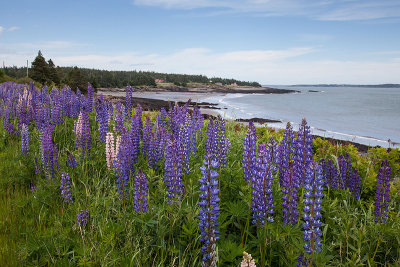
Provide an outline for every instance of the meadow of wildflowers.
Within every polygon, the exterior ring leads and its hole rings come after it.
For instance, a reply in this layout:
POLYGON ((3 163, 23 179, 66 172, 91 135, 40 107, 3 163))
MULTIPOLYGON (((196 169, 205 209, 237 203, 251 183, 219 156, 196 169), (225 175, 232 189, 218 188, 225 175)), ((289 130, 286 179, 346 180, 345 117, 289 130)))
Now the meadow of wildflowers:
POLYGON ((319 138, 313 140, 307 120, 303 119, 297 132, 289 123, 283 131, 275 131, 263 126, 256 127, 251 121, 248 126, 226 121, 221 117, 205 121, 200 110, 171 104, 169 110, 149 112, 132 102, 132 87, 127 86, 125 102, 114 105, 101 95, 95 95, 89 83, 87 96, 68 87, 60 89, 8 83, 0 84, 0 209, 3 215, 0 219, 0 266, 39 265, 178 266, 397 266, 400 262, 400 243, 399 150, 375 148, 362 155, 353 146, 332 144, 319 138))

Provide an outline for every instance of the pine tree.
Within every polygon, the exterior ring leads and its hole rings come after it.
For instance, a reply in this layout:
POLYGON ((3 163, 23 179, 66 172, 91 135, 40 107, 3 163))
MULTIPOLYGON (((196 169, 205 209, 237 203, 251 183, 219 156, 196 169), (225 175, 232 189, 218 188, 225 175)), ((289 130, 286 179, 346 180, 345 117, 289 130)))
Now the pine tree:
POLYGON ((32 63, 32 68, 30 73, 30 77, 34 80, 43 84, 50 81, 49 76, 50 71, 49 66, 47 63, 40 50, 39 50, 38 54, 34 61, 32 63))
POLYGON ((86 81, 84 76, 81 73, 78 67, 75 66, 68 74, 67 81, 68 85, 69 83, 70 88, 74 90, 74 91, 78 88, 82 91, 80 92, 86 93, 87 89, 87 81, 86 81))
POLYGON ((49 72, 49 79, 52 81, 56 84, 60 84, 60 78, 56 68, 52 60, 50 58, 48 62, 49 72))

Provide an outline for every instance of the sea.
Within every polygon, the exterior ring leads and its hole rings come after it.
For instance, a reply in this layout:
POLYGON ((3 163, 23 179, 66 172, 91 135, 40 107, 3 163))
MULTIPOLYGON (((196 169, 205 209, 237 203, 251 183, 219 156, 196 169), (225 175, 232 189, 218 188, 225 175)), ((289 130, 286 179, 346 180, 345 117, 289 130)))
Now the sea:
POLYGON ((283 121, 280 123, 268 123, 268 127, 284 128, 289 121, 296 130, 304 117, 307 121, 313 134, 321 136, 351 141, 371 146, 394 147, 400 147, 400 88, 386 88, 346 87, 341 86, 335 87, 314 87, 268 85, 268 87, 297 90, 299 93, 281 94, 230 94, 203 99, 206 102, 218 103, 221 108, 220 113, 227 118, 242 118, 246 119, 255 118, 263 118, 283 121))
POLYGON ((286 127, 287 122, 291 123, 296 131, 304 117, 311 128, 311 133, 320 136, 350 141, 370 146, 400 148, 400 88, 379 88, 334 86, 330 87, 270 85, 265 86, 274 88, 295 90, 299 93, 279 94, 223 94, 207 97, 203 94, 195 93, 161 93, 147 94, 142 97, 176 101, 185 101, 189 98, 196 102, 208 102, 217 104, 220 109, 216 110, 224 117, 230 119, 244 118, 242 119, 261 118, 281 121, 281 123, 269 123, 261 125, 279 129, 286 127))

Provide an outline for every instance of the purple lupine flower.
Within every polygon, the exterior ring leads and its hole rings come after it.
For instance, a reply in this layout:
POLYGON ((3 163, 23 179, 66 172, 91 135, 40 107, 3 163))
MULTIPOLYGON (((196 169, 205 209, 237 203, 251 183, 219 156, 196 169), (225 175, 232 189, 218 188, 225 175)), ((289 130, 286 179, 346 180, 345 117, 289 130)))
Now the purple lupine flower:
POLYGON ((283 138, 277 149, 277 162, 279 170, 279 181, 282 186, 286 173, 286 172, 293 159, 294 147, 294 133, 291 125, 288 121, 283 137, 283 138))
POLYGON ((202 192, 199 196, 199 207, 200 205, 199 217, 200 221, 199 226, 201 233, 200 241, 204 243, 201 249, 203 256, 204 266, 216 266, 216 242, 219 238, 218 222, 219 210, 219 202, 220 200, 218 196, 219 191, 218 186, 218 180, 215 178, 219 175, 215 170, 218 166, 218 162, 212 160, 212 156, 209 154, 205 156, 204 165, 200 168, 202 176, 199 180, 201 184, 200 189, 202 192))
POLYGON ((304 232, 303 237, 305 241, 304 249, 308 254, 317 253, 321 251, 322 242, 321 241, 322 232, 320 228, 321 224, 320 218, 322 217, 321 213, 320 213, 323 194, 322 192, 323 188, 322 171, 321 166, 313 162, 311 168, 307 170, 307 173, 305 183, 304 202, 305 206, 303 209, 304 213, 303 218, 306 221, 303 225, 304 232))
POLYGON ((141 141, 143 137, 143 127, 142 116, 143 110, 141 106, 141 105, 138 104, 136 108, 136 109, 135 117, 136 121, 137 132, 138 134, 141 141))
POLYGON ((13 125, 11 122, 12 116, 12 110, 13 108, 11 100, 7 101, 5 109, 4 122, 4 127, 7 131, 9 134, 13 135, 17 135, 18 133, 18 132, 14 130, 13 125))
POLYGON ((100 141, 102 142, 106 142, 106 137, 108 130, 109 118, 109 114, 108 110, 107 103, 103 98, 103 97, 102 93, 100 96, 96 98, 96 121, 98 121, 99 125, 100 141))
POLYGON ((88 89, 86 103, 86 109, 88 113, 89 111, 89 113, 93 111, 93 89, 91 84, 89 82, 88 85, 88 89))
POLYGON ((37 191, 37 187, 36 186, 32 181, 30 189, 32 193, 36 191, 37 191))
POLYGON ((147 138, 149 139, 147 149, 149 150, 147 151, 148 167, 152 169, 156 167, 157 160, 156 155, 157 151, 156 153, 156 134, 153 129, 152 129, 147 138))
POLYGON ((38 175, 36 174, 41 174, 41 169, 37 159, 37 157, 35 157, 35 174, 38 175))
POLYGON ((178 135, 178 145, 180 146, 180 150, 181 152, 183 169, 186 174, 190 173, 189 157, 190 149, 190 142, 189 127, 188 123, 186 123, 181 125, 178 135))
POLYGON ((226 132, 225 134, 226 129, 225 124, 225 120, 220 116, 218 116, 217 121, 216 127, 217 147, 217 159, 220 167, 225 168, 227 163, 227 145, 229 140, 230 139, 226 138, 226 132))
POLYGON ((121 132, 124 127, 124 117, 125 109, 122 103, 118 102, 116 105, 115 110, 115 118, 114 116, 115 122, 114 131, 117 132, 121 132))
POLYGON ((50 95, 51 99, 51 119, 53 124, 58 124, 62 123, 63 119, 62 106, 60 93, 59 93, 58 89, 54 88, 53 88, 50 95))
POLYGON ((252 121, 251 122, 250 120, 248 129, 244 140, 243 154, 243 171, 244 175, 243 178, 248 182, 253 182, 254 178, 255 178, 256 166, 256 130, 254 125, 252 121))
POLYGON ((338 189, 340 182, 339 183, 338 172, 336 167, 331 160, 330 162, 329 160, 328 165, 329 174, 328 177, 329 177, 328 180, 329 185, 334 189, 338 189))
POLYGON ((148 209, 148 184, 147 179, 145 175, 142 171, 140 167, 135 178, 135 184, 134 182, 135 187, 133 195, 134 197, 134 204, 135 212, 146 212, 148 209))
POLYGON ((61 185, 60 187, 61 191, 61 195, 64 200, 64 203, 73 203, 73 202, 70 185, 71 181, 71 180, 68 173, 62 173, 61 180, 61 185))
POLYGON ((72 167, 72 168, 77 166, 77 162, 74 155, 69 151, 67 151, 67 165, 68 167, 72 167))
POLYGON ((289 162, 289 165, 285 172, 285 174, 282 183, 282 191, 284 195, 282 197, 282 209, 284 224, 289 224, 293 227, 298 221, 298 207, 297 209, 298 204, 297 202, 298 198, 297 194, 299 186, 299 182, 296 179, 296 177, 293 172, 293 166, 292 162, 289 162))
POLYGON ((340 155, 338 158, 339 167, 341 180, 340 183, 340 189, 345 189, 349 188, 349 184, 351 179, 352 173, 352 166, 351 159, 348 153, 346 156, 340 155))
POLYGON ((149 116, 147 116, 146 119, 143 135, 142 150, 143 157, 144 156, 148 156, 151 150, 150 148, 152 144, 151 144, 153 140, 152 141, 153 133, 153 125, 151 120, 149 116))
POLYGON ((303 118, 298 132, 298 136, 294 144, 295 148, 294 155, 294 173, 297 177, 297 179, 303 186, 307 170, 310 166, 313 159, 313 144, 312 137, 310 131, 310 126, 308 126, 305 118, 303 118))
POLYGON ((214 160, 215 160, 215 156, 217 153, 217 141, 215 127, 215 123, 213 120, 209 120, 208 126, 207 129, 206 151, 206 153, 210 154, 213 159, 214 160))
POLYGON ((48 106, 46 104, 39 102, 36 106, 36 125, 39 130, 42 130, 48 126, 50 121, 50 114, 48 106))
POLYGON ((23 157, 27 156, 29 151, 29 129, 27 125, 23 124, 22 126, 21 135, 21 148, 23 157))
POLYGON ((361 183, 360 174, 359 176, 358 170, 352 167, 352 162, 350 157, 348 152, 344 158, 341 154, 338 159, 340 171, 341 178, 340 187, 342 189, 349 189, 350 193, 357 199, 360 197, 361 183))
POLYGON ((302 252, 301 252, 297 259, 297 263, 296 265, 297 267, 308 266, 310 265, 310 260, 306 258, 305 254, 302 252))
POLYGON ((195 156, 197 152, 197 136, 199 135, 204 123, 204 119, 203 116, 197 106, 196 106, 193 111, 190 127, 189 126, 190 134, 190 150, 195 156))
POLYGON ((86 210, 81 210, 77 215, 77 223, 80 228, 84 228, 87 224, 88 223, 90 218, 89 211, 88 209, 84 209, 86 210))
POLYGON ((165 127, 166 125, 167 114, 165 109, 163 108, 162 108, 160 113, 159 114, 158 121, 158 125, 162 127, 165 127))
POLYGON ((319 165, 321 166, 322 172, 323 180, 326 185, 330 185, 330 166, 329 164, 330 160, 327 160, 323 158, 323 159, 320 160, 319 165))
POLYGON ((274 220, 272 216, 274 213, 273 194, 273 171, 275 171, 275 168, 272 163, 271 158, 271 149, 266 149, 266 146, 263 144, 259 144, 259 151, 256 163, 257 168, 254 173, 254 178, 252 182, 253 193, 252 201, 253 223, 259 225, 264 225, 265 221, 273 222, 274 220))
POLYGON ((171 139, 166 149, 165 162, 165 179, 164 179, 167 191, 168 203, 176 203, 182 196, 183 188, 182 181, 183 171, 182 173, 181 152, 180 147, 177 139, 171 139))
POLYGON ((387 160, 384 160, 381 165, 377 178, 377 185, 375 207, 375 222, 380 223, 384 223, 386 224, 388 216, 388 209, 390 198, 390 187, 391 169, 389 165, 387 160))
MULTIPOLYGON (((135 117, 137 116, 136 114, 132 116, 132 119, 130 133, 132 145, 132 151, 134 160, 136 161, 136 160, 140 154, 140 135, 139 130, 140 132, 140 128, 138 125, 138 119, 135 117)), ((140 122, 141 124, 141 119, 140 122)))
POLYGON ((113 115, 114 117, 114 107, 111 101, 107 101, 107 106, 109 121, 112 120, 114 120, 113 115))
POLYGON ((361 198, 360 197, 361 185, 361 179, 357 169, 354 168, 352 171, 351 178, 349 182, 349 189, 352 195, 357 199, 361 198))
POLYGON ((339 184, 337 169, 331 160, 327 160, 323 159, 320 162, 320 163, 322 170, 323 180, 325 184, 330 186, 333 189, 338 189, 340 182, 339 184))
POLYGON ((116 179, 118 190, 121 196, 121 198, 125 199, 129 198, 129 182, 130 176, 133 172, 134 174, 133 156, 131 148, 132 144, 131 139, 127 130, 123 127, 122 132, 121 139, 116 157, 114 161, 114 171, 117 181, 116 179))
POLYGON ((58 161, 58 152, 57 148, 53 142, 52 141, 52 134, 54 126, 50 125, 44 129, 44 131, 41 137, 42 153, 42 157, 43 165, 45 171, 48 176, 54 177, 55 171, 59 168, 58 161))
POLYGON ((164 157, 166 145, 167 143, 167 134, 166 130, 162 127, 157 127, 156 130, 155 140, 154 141, 153 152, 152 154, 154 158, 153 161, 154 167, 157 168, 157 162, 161 160, 164 157))
POLYGON ((126 92, 125 103, 126 112, 125 114, 128 120, 129 119, 130 119, 132 115, 132 87, 128 85, 126 88, 126 92))

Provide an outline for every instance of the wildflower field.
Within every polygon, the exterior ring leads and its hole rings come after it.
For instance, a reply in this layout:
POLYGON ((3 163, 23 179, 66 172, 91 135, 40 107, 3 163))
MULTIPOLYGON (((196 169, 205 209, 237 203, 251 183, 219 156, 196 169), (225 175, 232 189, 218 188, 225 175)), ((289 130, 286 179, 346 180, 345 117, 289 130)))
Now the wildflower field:
POLYGON ((285 131, 274 131, 263 126, 256 129, 251 121, 248 126, 218 118, 206 121, 199 110, 171 104, 169 110, 147 112, 132 103, 132 88, 127 86, 125 102, 114 105, 100 95, 94 96, 90 85, 86 96, 69 88, 41 88, 9 82, 0 85, 0 266, 69 266, 73 265, 94 266, 374 266, 400 266, 400 190, 399 171, 400 153, 398 149, 371 148, 368 153, 360 154, 354 146, 333 144, 320 138, 312 139, 305 118, 296 133, 289 123, 285 131))

